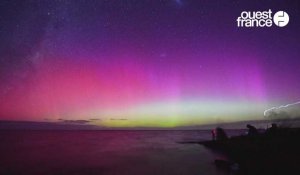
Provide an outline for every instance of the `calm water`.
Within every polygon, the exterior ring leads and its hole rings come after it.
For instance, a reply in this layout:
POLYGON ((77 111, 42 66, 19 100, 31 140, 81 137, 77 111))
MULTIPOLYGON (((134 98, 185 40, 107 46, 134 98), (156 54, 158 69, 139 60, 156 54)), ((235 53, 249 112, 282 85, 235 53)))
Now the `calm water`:
POLYGON ((213 161, 217 155, 198 144, 180 144, 179 141, 189 141, 210 139, 210 131, 0 131, 0 174, 10 175, 13 174, 28 174, 33 175, 37 174, 41 175, 50 174, 70 174, 74 175, 89 174, 126 175, 153 175, 157 174, 176 175, 205 175, 224 174, 226 173, 215 168, 213 161))

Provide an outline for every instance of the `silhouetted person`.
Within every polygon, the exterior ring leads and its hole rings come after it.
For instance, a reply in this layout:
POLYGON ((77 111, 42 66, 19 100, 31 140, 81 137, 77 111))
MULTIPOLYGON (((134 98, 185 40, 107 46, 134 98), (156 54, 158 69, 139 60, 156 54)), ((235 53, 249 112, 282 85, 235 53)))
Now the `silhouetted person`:
POLYGON ((247 124, 248 131, 248 135, 251 136, 259 135, 258 134, 258 130, 253 126, 249 124, 247 124))
POLYGON ((224 140, 228 139, 228 137, 226 133, 222 128, 218 127, 216 129, 211 132, 215 134, 213 134, 213 139, 218 140, 224 140))
POLYGON ((277 133, 275 132, 279 129, 278 128, 277 124, 273 123, 272 122, 271 126, 267 131, 267 133, 272 134, 277 133))
POLYGON ((216 140, 216 130, 214 128, 212 131, 211 129, 212 139, 212 140, 216 140))

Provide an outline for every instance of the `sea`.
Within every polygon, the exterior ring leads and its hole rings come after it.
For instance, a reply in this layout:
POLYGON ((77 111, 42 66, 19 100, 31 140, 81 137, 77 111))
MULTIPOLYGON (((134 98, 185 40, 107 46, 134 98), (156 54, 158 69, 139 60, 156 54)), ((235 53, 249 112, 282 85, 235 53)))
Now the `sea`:
MULTIPOLYGON (((183 142, 203 141, 212 139, 210 130, 187 130, 183 131, 173 130, 154 131, 152 130, 134 130, 130 131, 126 130, 105 130, 67 131, 55 130, 57 131, 37 130, 6 130, 0 132, 0 175, 104 175, 221 175, 231 173, 215 167, 214 160, 217 158, 223 158, 221 154, 212 151, 199 144, 183 144, 183 142)), ((241 131, 231 131, 230 135, 239 135, 241 131)))

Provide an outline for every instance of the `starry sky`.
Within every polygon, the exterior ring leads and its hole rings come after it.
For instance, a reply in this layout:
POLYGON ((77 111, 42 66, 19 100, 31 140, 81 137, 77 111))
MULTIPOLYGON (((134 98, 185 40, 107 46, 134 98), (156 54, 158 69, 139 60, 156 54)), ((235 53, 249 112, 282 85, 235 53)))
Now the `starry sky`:
POLYGON ((263 111, 274 106, 300 101, 300 34, 300 1, 280 0, 253 1, 235 0, 203 0, 199 1, 193 0, 65 0, 0 0, 0 120, 49 121, 53 122, 66 121, 76 121, 110 127, 122 126, 127 127, 147 126, 152 127, 170 127, 236 121, 264 119, 263 111), (286 11, 291 18, 287 27, 253 28, 237 28, 236 19, 242 11, 256 11, 269 9, 274 13, 280 10, 286 11))

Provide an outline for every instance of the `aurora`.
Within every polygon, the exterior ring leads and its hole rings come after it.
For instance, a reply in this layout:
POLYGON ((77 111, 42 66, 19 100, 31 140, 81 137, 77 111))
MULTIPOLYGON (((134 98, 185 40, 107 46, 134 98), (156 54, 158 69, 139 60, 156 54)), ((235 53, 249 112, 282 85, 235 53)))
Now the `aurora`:
MULTIPOLYGON (((89 124, 108 127, 170 127, 209 124, 214 123, 264 119, 264 110, 274 107, 300 100, 299 38, 297 34, 299 27, 296 17, 297 9, 285 7, 291 19, 289 24, 282 28, 265 28, 261 30, 255 30, 237 27, 236 19, 245 8, 234 3, 204 6, 200 1, 155 1, 119 3, 112 1, 94 1, 87 3, 79 1, 62 1, 33 2, 25 1, 16 6, 12 3, 5 3, 0 11, 1 20, 0 63, 0 120, 23 121, 47 121, 51 122, 87 120, 89 124)), ((264 9, 273 9, 271 4, 264 9)))

